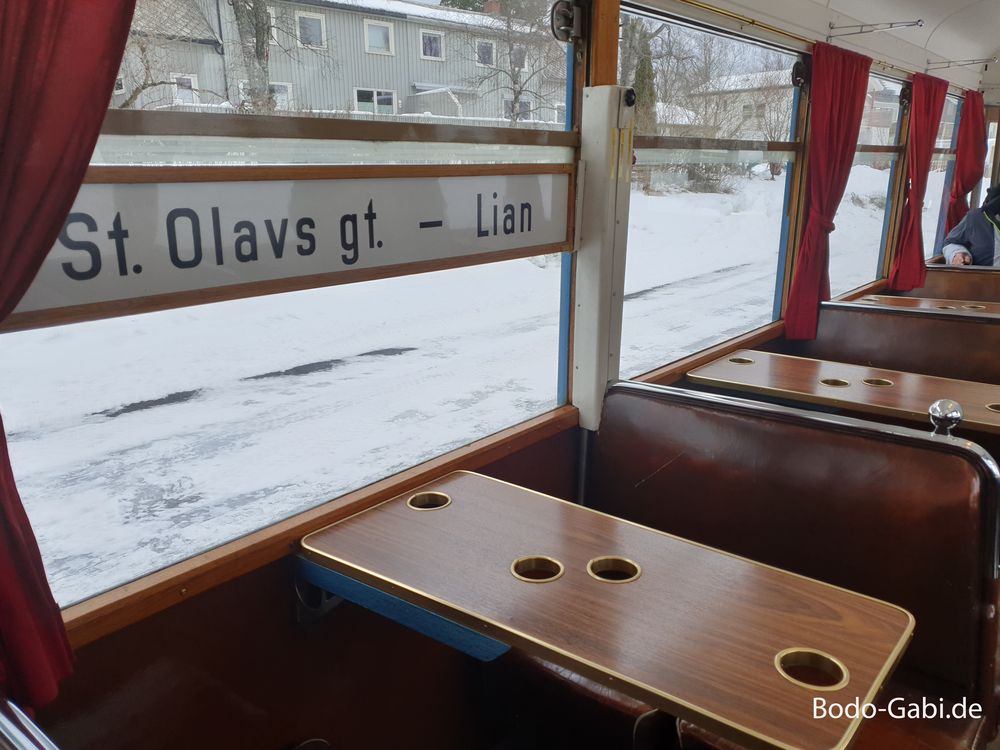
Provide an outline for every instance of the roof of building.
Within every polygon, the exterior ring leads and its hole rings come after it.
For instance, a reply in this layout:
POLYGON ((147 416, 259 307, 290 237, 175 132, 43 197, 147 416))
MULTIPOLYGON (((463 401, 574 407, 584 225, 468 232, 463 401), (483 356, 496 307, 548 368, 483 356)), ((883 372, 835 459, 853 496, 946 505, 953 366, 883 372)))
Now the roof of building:
POLYGON ((132 31, 153 36, 204 42, 216 42, 220 40, 194 0, 137 0, 132 25, 132 31))

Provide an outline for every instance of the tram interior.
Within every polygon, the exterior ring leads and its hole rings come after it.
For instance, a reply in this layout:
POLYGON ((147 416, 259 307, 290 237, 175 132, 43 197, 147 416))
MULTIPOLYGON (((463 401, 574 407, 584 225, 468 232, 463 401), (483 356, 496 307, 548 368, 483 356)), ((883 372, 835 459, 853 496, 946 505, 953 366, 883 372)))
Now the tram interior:
POLYGON ((12 59, 0 59, 0 112, 0 239, 0 307, 0 508, 9 541, 28 551, 0 565, 1 747, 18 750, 452 748, 465 750, 842 748, 952 750, 998 748, 1000 551, 1000 248, 993 262, 953 263, 956 225, 993 220, 981 206, 1000 169, 1000 9, 995 0, 628 0, 118 0, 85 8, 15 0, 0 9, 0 35, 12 59), (73 187, 56 215, 15 202, 9 185, 36 183, 43 167, 73 187), (98 95, 29 108, 28 88, 60 93, 86 63, 98 95), (873 716, 806 718, 814 699, 872 704, 873 716), (39 133, 71 114, 60 161, 39 133), (525 548, 556 517, 551 549, 525 548), (49 234, 24 272, 32 233, 49 234), (73 653, 61 667, 50 662, 63 643, 73 653), (924 706, 901 718, 889 706, 924 706))

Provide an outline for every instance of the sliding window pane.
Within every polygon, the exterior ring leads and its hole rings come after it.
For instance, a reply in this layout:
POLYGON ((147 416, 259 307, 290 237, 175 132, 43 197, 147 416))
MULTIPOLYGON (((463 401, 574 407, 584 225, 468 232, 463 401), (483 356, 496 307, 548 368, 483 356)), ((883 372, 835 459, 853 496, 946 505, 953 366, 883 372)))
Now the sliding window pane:
POLYGON ((0 335, 0 389, 13 467, 23 501, 37 535, 56 600, 65 606, 216 546, 556 407, 560 257, 548 256, 43 329, 0 335))
POLYGON ((845 192, 835 218, 836 230, 830 234, 829 272, 832 296, 837 296, 876 279, 881 275, 879 265, 886 227, 887 207, 892 171, 896 161, 896 154, 857 152, 845 192))
POLYGON ((621 359, 622 377, 631 377, 772 321, 787 180, 793 156, 789 153, 712 150, 639 149, 633 175, 629 223, 621 359))
POLYGON ((940 251, 943 237, 943 223, 947 210, 956 157, 952 154, 939 154, 933 156, 930 168, 922 215, 922 228, 925 258, 931 257, 940 251))
POLYGON ((900 109, 899 98, 902 87, 901 82, 870 74, 858 143, 868 145, 895 145, 897 141, 900 109))

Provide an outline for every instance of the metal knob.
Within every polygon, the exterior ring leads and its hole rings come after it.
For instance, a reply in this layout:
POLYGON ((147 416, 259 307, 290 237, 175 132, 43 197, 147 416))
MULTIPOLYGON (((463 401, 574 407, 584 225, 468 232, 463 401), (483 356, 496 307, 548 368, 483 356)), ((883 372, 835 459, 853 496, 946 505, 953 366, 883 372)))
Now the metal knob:
POLYGON ((962 420, 964 415, 961 405, 951 399, 940 399, 931 404, 928 411, 931 423, 934 427, 932 434, 950 436, 952 431, 962 420))

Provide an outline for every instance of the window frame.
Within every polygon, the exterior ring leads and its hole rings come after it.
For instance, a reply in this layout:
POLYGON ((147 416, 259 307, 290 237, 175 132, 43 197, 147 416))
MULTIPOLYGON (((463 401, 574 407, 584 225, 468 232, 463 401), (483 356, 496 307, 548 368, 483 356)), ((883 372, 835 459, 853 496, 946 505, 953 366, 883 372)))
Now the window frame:
POLYGON ((492 69, 497 68, 496 48, 496 44, 495 40, 483 38, 476 38, 474 43, 475 45, 475 63, 477 67, 492 69), (491 50, 491 60, 490 64, 485 64, 480 61, 479 48, 481 44, 486 44, 490 45, 491 50))
POLYGON ((398 114, 398 95, 396 90, 388 89, 380 89, 372 87, 354 87, 354 97, 355 111, 361 111, 358 96, 358 92, 372 92, 374 111, 369 114, 386 116, 388 114, 394 115, 398 114), (379 94, 391 94, 393 98, 393 113, 382 113, 378 112, 378 98, 379 94))
POLYGON ((307 11, 295 10, 295 29, 296 43, 300 48, 309 49, 328 49, 328 40, 325 14, 307 11), (321 44, 317 45, 307 44, 302 43, 300 19, 302 18, 318 20, 320 24, 321 44))
POLYGON ((364 34, 365 50, 367 54, 374 54, 386 56, 395 56, 394 31, 394 23, 377 19, 365 18, 363 23, 364 29, 364 34), (384 27, 388 29, 388 51, 380 49, 373 49, 370 44, 371 39, 370 34, 371 27, 384 27))
POLYGON ((420 59, 438 62, 443 62, 446 60, 445 47, 445 32, 430 29, 420 28, 418 33, 420 37, 420 59), (429 56, 424 54, 424 49, 423 42, 425 34, 436 36, 440 39, 440 44, 441 56, 437 57, 429 56))
POLYGON ((181 102, 182 105, 197 105, 201 103, 200 99, 198 78, 196 74, 170 72, 170 78, 173 95, 172 99, 174 104, 180 101, 178 94, 180 88, 177 83, 178 79, 188 79, 191 83, 190 89, 192 97, 192 103, 181 102))
POLYGON ((277 29, 277 14, 276 7, 268 5, 266 9, 268 14, 270 26, 269 29, 269 44, 273 45, 277 45, 276 33, 277 29))

